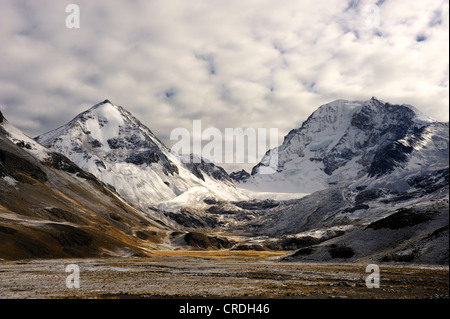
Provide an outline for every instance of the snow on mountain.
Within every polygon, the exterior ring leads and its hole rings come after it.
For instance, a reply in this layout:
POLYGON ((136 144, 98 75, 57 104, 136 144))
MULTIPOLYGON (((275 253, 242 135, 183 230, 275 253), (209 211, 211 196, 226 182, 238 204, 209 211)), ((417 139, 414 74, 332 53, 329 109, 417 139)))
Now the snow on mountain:
MULTIPOLYGON (((105 183, 111 186, 125 199, 131 204, 145 212, 150 208, 175 198, 193 189, 201 189, 205 197, 215 197, 220 200, 227 200, 246 199, 245 195, 235 187, 224 170, 211 163, 203 161, 199 163, 184 163, 183 158, 172 152, 144 125, 130 113, 122 107, 105 100, 77 116, 67 124, 37 137, 37 141, 51 149, 65 155, 82 168, 91 173, 105 183)), ((180 205, 198 204, 201 198, 186 194, 182 197, 191 199, 191 203, 183 201, 180 205)))
POLYGON ((369 186, 375 188, 386 188, 399 191, 406 191, 415 186, 411 181, 422 176, 431 175, 439 175, 442 170, 448 170, 449 164, 449 123, 432 122, 428 125, 422 127, 407 135, 403 138, 396 140, 377 151, 366 175, 353 183, 351 187, 356 187, 369 186))
POLYGON ((46 148, 22 132, 4 118, 0 112, 0 243, 0 259, 91 257, 145 255, 148 251, 162 244, 162 239, 175 229, 165 226, 160 220, 147 215, 130 206, 116 193, 92 175, 84 171, 64 156, 46 148), (154 237, 142 240, 141 232, 155 233, 154 237))
MULTIPOLYGON (((338 100, 321 106, 297 129, 291 130, 285 138, 282 145, 267 152, 259 164, 253 168, 251 177, 238 186, 255 191, 271 191, 305 193, 310 193, 327 188, 338 183, 365 178, 365 183, 370 180, 374 182, 387 175, 413 173, 419 169, 424 170, 448 166, 448 123, 440 123, 426 116, 410 105, 395 105, 381 101, 374 97, 366 101, 356 101, 338 100), (260 174, 260 170, 270 161, 270 156, 278 156, 278 167, 274 174, 260 174)), ((390 178, 385 177, 386 182, 390 178)), ((405 183, 402 187, 408 187, 405 183)))
POLYGON ((0 111, 0 123, 2 127, 5 134, 4 135, 6 138, 15 144, 24 148, 30 153, 40 160, 42 161, 47 159, 52 152, 47 149, 33 139, 28 136, 9 122, 4 118, 0 111))

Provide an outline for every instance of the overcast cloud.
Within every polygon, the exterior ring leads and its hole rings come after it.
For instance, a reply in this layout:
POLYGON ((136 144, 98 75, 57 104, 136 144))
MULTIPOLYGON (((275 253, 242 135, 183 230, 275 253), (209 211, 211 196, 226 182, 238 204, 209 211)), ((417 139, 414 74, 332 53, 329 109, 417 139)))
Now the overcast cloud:
MULTIPOLYGON (((110 1, 0 0, 0 109, 9 121, 31 136, 36 136, 66 123, 79 113, 107 98, 129 110, 153 131, 166 145, 171 146, 174 142, 169 140, 171 130, 176 127, 192 128, 192 120, 202 120, 202 128, 279 128, 280 142, 290 129, 297 128, 318 106, 337 99, 366 100, 374 96, 388 102, 412 104, 428 115, 442 121, 449 120, 449 1, 433 0, 393 0, 379 1, 373 6, 374 1, 260 0, 156 0, 110 1), (65 28, 66 6, 72 2, 80 6, 81 26, 78 30, 65 28), (379 9, 379 26, 375 15, 379 9)), ((228 171, 237 167, 227 166, 228 171)))

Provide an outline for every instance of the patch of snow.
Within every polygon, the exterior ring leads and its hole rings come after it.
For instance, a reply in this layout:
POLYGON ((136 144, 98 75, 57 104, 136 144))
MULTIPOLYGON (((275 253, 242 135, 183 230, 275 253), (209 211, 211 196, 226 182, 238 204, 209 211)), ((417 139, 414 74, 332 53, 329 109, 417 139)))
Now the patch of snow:
MULTIPOLYGON (((256 199, 259 200, 270 199, 280 201, 286 200, 299 199, 305 196, 309 195, 309 193, 290 193, 272 192, 268 192, 252 191, 247 189, 241 188, 245 195, 247 195, 250 200, 256 199)), ((238 187, 242 186, 239 183, 238 187)))
POLYGON ((85 124, 87 129, 91 132, 91 136, 101 142, 106 150, 109 151, 111 150, 108 143, 108 140, 118 136, 119 131, 119 127, 124 124, 124 120, 119 110, 110 103, 106 103, 92 110, 93 118, 87 120, 85 124))
POLYGON ((5 130, 8 133, 7 138, 15 144, 22 142, 30 147, 24 147, 23 149, 38 159, 38 160, 42 161, 48 158, 50 151, 46 148, 25 134, 23 132, 7 121, 0 124, 5 130))
POLYGON ((10 186, 14 186, 19 182, 17 181, 13 178, 9 176, 6 176, 2 177, 3 181, 10 186))

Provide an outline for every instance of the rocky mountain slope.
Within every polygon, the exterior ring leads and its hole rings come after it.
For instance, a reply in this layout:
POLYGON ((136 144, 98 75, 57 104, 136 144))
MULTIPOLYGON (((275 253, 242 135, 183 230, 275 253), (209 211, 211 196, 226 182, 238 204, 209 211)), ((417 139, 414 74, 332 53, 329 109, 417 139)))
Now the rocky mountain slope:
POLYGON ((111 189, 91 174, 84 171, 64 156, 47 149, 10 124, 2 115, 0 125, 0 259, 84 257, 144 255, 150 250, 161 244, 165 238, 173 229, 160 220, 148 216, 131 207, 111 189))

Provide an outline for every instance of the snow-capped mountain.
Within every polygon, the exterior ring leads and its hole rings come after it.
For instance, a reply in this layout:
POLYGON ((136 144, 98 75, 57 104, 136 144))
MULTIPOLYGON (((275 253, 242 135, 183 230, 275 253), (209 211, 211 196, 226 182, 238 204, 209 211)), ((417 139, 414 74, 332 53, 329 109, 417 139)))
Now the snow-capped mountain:
POLYGON ((241 178, 241 174, 232 174, 236 183, 242 187, 259 191, 311 193, 301 198, 288 201, 273 202, 247 223, 235 226, 238 230, 252 233, 254 237, 269 236, 267 240, 251 240, 245 246, 258 245, 276 249, 298 249, 293 253, 288 255, 285 260, 320 261, 340 260, 389 262, 393 261, 425 263, 448 264, 449 123, 438 122, 424 115, 410 105, 395 105, 373 98, 367 101, 352 101, 338 100, 320 107, 297 129, 292 130, 285 138, 282 145, 267 152, 265 157, 253 168, 251 177, 241 178), (277 168, 268 164, 278 162, 277 168), (273 174, 266 173, 273 169, 273 174))
POLYGON ((173 153, 144 125, 129 112, 122 107, 112 104, 109 100, 105 100, 77 116, 67 124, 54 130, 37 137, 36 140, 47 147, 66 156, 83 169, 91 173, 105 183, 111 186, 125 199, 134 206, 145 212, 151 207, 164 203, 165 207, 176 205, 194 205, 203 203, 201 198, 214 197, 220 200, 233 200, 246 198, 234 185, 224 170, 204 160, 199 163, 184 164, 183 157, 173 153), (175 199, 182 194, 183 202, 175 199))
POLYGON ((164 237, 174 229, 163 225, 161 221, 145 214, 127 204, 120 196, 92 175, 84 171, 64 156, 46 148, 25 134, 6 120, 0 111, 0 259, 89 257, 145 255, 147 251, 159 245, 164 237), (142 237, 143 233, 151 233, 156 235, 146 238, 142 237))
POLYGON ((410 187, 406 181, 417 174, 448 167, 449 146, 448 141, 449 132, 448 123, 438 122, 426 116, 411 105, 395 105, 381 101, 374 97, 366 101, 356 101, 338 100, 321 106, 297 129, 291 130, 280 147, 268 151, 259 164, 253 168, 251 177, 239 185, 252 190, 309 193, 325 189, 335 184, 347 181, 360 181, 356 186, 360 184, 381 183, 394 189, 404 190, 410 187), (262 168, 267 169, 267 163, 271 163, 271 156, 278 156, 278 165, 272 174, 259 174, 262 168))

